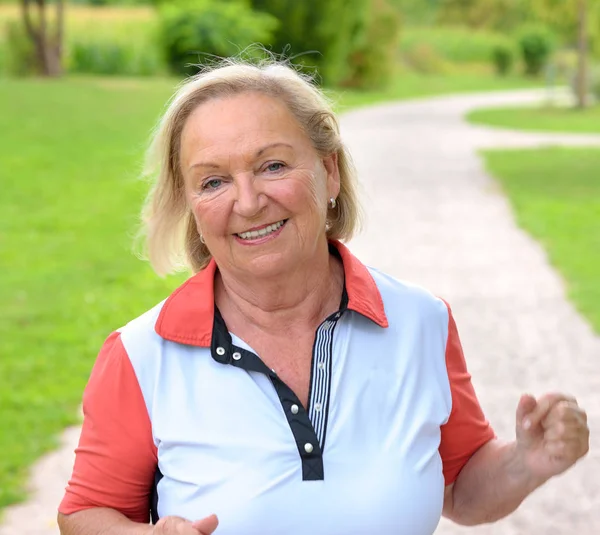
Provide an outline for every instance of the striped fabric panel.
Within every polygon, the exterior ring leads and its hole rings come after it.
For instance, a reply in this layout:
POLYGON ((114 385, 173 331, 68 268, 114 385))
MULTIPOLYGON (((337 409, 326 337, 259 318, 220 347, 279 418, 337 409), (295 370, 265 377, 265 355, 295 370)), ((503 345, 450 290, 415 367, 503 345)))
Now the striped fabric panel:
POLYGON ((337 322, 331 320, 327 320, 318 327, 316 335, 313 364, 313 380, 309 411, 309 417, 314 429, 322 450, 324 447, 332 370, 332 357, 333 333, 337 322))

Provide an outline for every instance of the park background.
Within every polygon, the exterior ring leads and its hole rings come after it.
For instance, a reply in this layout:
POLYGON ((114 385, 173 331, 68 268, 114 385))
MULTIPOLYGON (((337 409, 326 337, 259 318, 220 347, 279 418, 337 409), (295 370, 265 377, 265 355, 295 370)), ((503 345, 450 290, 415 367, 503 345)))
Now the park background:
MULTIPOLYGON (((180 79, 198 70, 192 65, 236 54, 259 58, 257 43, 290 59, 324 86, 339 112, 379 102, 453 93, 538 87, 547 88, 548 100, 541 107, 475 111, 468 117, 471 122, 528 130, 600 133, 600 5, 600 0, 180 0, 160 2, 101 0, 63 2, 32 0, 0 3, 0 451, 0 509, 26 498, 28 467, 45 452, 57 446, 60 430, 77 422, 81 394, 97 352, 107 334, 163 299, 186 275, 159 278, 132 251, 139 210, 148 186, 140 177, 144 152, 151 130, 180 79)), ((512 203, 518 223, 544 246, 553 265, 564 278, 570 299, 600 334, 600 149, 546 149, 484 152, 486 165, 512 203)))

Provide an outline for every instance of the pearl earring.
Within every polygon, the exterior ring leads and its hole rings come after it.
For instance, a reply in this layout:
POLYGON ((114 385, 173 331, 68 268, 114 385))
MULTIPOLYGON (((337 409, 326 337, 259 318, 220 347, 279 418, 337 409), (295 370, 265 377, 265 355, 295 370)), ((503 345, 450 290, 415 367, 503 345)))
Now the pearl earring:
POLYGON ((330 208, 333 209, 335 208, 337 204, 335 198, 331 197, 329 201, 330 208))

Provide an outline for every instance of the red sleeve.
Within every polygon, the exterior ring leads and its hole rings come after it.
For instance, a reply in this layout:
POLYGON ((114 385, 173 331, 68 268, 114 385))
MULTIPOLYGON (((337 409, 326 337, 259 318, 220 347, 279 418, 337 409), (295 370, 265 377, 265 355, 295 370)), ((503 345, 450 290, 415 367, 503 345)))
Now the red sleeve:
POLYGON ((131 363, 118 333, 113 333, 106 341, 100 352, 83 395, 84 420, 72 475, 59 508, 60 513, 67 514, 94 507, 105 507, 117 510, 133 521, 149 523, 150 496, 157 463, 157 455, 152 436, 151 424, 141 390, 131 363))
POLYGON ((446 364, 450 384, 452 401, 452 409, 448 421, 441 429, 441 441, 439 449, 443 464, 443 472, 446 486, 452 484, 456 479, 461 470, 473 454, 482 446, 495 437, 495 435, 480 406, 467 369, 457 329, 450 307, 448 307, 448 315, 449 319, 446 352, 446 364))

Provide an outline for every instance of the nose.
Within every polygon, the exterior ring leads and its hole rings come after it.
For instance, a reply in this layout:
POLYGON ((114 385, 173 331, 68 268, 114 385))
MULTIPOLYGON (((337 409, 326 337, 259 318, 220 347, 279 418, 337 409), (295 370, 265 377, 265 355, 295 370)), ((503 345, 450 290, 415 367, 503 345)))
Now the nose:
POLYGON ((262 191, 257 186, 257 182, 252 174, 238 175, 235 180, 237 193, 234 205, 235 212, 244 217, 250 219, 258 215, 266 205, 266 197, 262 191))

